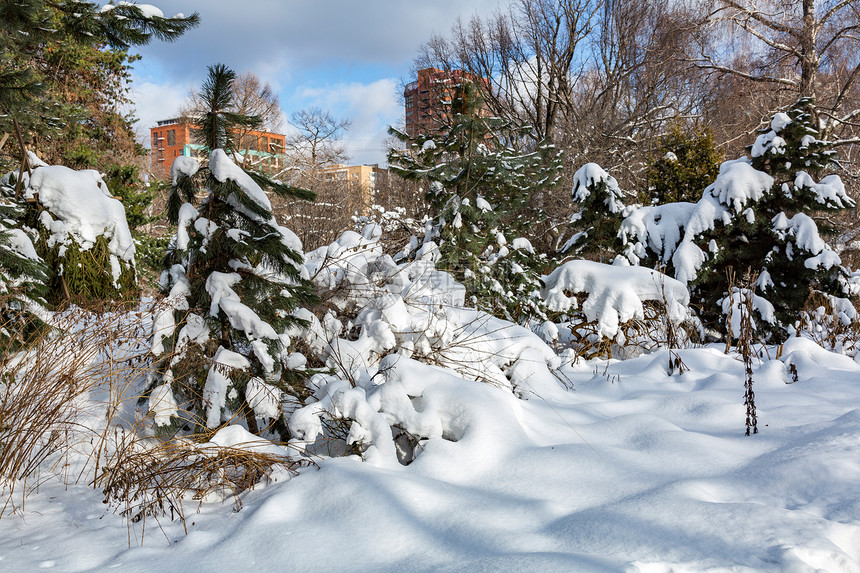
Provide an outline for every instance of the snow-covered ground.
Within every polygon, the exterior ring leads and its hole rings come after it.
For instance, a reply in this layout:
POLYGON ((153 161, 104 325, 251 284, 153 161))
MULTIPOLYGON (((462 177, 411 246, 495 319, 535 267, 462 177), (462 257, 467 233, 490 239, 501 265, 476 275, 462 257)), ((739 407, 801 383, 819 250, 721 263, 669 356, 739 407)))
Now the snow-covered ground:
POLYGON ((590 361, 560 368, 558 389, 520 400, 510 390, 461 378, 429 366, 414 371, 427 386, 426 400, 444 400, 453 431, 428 442, 411 465, 374 464, 353 458, 326 459, 294 478, 277 480, 242 495, 240 510, 232 500, 206 506, 187 520, 187 536, 179 522, 147 518, 143 545, 141 523, 129 525, 102 501, 101 493, 82 485, 66 487, 49 479, 18 513, 0 519, 0 570, 14 572, 52 568, 59 571, 443 571, 860 571, 860 368, 852 359, 824 351, 807 340, 791 339, 779 360, 765 358, 754 368, 760 434, 744 437, 743 362, 714 346, 679 351, 688 371, 668 377, 666 350, 623 361, 590 361), (796 383, 787 364, 793 364, 799 376, 796 383))

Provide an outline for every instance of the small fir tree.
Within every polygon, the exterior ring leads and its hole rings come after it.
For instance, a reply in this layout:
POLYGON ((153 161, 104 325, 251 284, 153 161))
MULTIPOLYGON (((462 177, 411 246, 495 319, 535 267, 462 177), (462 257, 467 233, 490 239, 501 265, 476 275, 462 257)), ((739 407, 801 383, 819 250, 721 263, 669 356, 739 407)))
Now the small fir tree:
POLYGON ((230 112, 234 72, 222 65, 211 66, 200 95, 207 103, 205 115, 194 120, 201 127, 199 143, 211 150, 208 164, 200 166, 194 159, 179 157, 173 166, 173 182, 168 209, 169 219, 179 227, 166 256, 161 284, 171 306, 159 315, 155 328, 152 352, 162 357, 162 374, 150 384, 149 403, 158 425, 192 429, 182 412, 191 413, 200 428, 214 429, 238 416, 243 416, 250 431, 259 433, 258 418, 264 419, 285 438, 286 427, 282 418, 282 403, 302 393, 303 373, 295 368, 304 362, 288 352, 290 328, 306 324, 291 313, 317 300, 304 268, 300 242, 292 232, 276 223, 264 188, 283 197, 313 199, 312 193, 289 186, 256 173, 243 171, 224 151, 238 126, 257 126, 259 118, 230 112), (206 195, 197 208, 196 197, 206 195))
POLYGON ((563 246, 560 255, 582 258, 611 263, 621 246, 618 234, 621 223, 626 213, 625 195, 618 186, 617 181, 597 164, 587 163, 575 173, 572 198, 579 206, 579 211, 571 218, 570 229, 573 234, 563 246))
POLYGON ((812 292, 839 297, 848 297, 846 273, 838 257, 821 238, 815 221, 808 213, 820 210, 836 210, 854 207, 838 175, 828 175, 818 182, 814 179, 826 168, 833 154, 828 143, 819 139, 811 113, 811 101, 802 99, 786 113, 778 113, 750 148, 752 158, 723 163, 717 180, 706 191, 687 227, 685 238, 673 257, 675 268, 688 279, 692 278, 692 295, 701 301, 703 318, 713 326, 722 319, 718 302, 729 294, 728 270, 739 276, 758 276, 755 293, 773 305, 773 314, 759 312, 759 328, 773 332, 789 330, 812 292), (698 258, 701 262, 698 271, 690 273, 690 261, 698 258))
POLYGON ((515 126, 498 118, 486 116, 479 95, 471 81, 455 86, 450 124, 444 125, 436 132, 412 137, 392 128, 391 134, 406 144, 406 151, 392 150, 389 155, 390 170, 405 178, 430 183, 426 198, 435 216, 424 238, 425 246, 435 242, 439 249, 438 267, 450 272, 465 285, 473 303, 484 310, 518 322, 523 322, 534 316, 543 317, 542 305, 533 295, 540 287, 540 275, 550 264, 546 256, 536 254, 530 243, 521 237, 529 225, 544 215, 529 205, 529 198, 537 191, 554 187, 560 179, 561 154, 550 145, 540 145, 531 151, 519 152, 505 144, 523 140, 529 129, 515 126))

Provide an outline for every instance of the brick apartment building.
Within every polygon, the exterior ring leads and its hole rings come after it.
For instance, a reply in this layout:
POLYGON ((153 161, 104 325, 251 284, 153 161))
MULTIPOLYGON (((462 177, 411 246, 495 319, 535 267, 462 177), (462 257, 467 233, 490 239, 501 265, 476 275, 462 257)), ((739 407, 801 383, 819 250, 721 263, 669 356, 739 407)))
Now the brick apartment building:
MULTIPOLYGON (((169 179, 174 159, 179 156, 202 157, 208 152, 205 147, 196 143, 195 132, 200 128, 180 118, 157 121, 157 127, 151 128, 151 154, 152 170, 155 177, 169 179)), ((250 163, 263 171, 277 171, 285 167, 285 135, 262 131, 249 131, 241 137, 240 150, 250 163)))
POLYGON ((418 134, 437 132, 444 123, 450 120, 451 105, 456 87, 466 81, 474 82, 480 81, 486 84, 486 80, 482 80, 470 73, 462 70, 455 70, 447 71, 434 68, 426 68, 417 71, 417 79, 406 86, 404 90, 405 110, 405 131, 410 137, 414 137, 418 134))

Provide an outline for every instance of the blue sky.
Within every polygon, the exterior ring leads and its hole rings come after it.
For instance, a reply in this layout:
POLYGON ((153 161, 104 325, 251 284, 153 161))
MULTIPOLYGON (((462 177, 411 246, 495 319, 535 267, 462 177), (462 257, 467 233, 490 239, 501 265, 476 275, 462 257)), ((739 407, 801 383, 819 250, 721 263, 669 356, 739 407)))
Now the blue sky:
POLYGON ((314 105, 353 122, 345 140, 351 163, 384 163, 387 125, 402 123, 403 112, 398 94, 402 81, 408 81, 412 62, 420 46, 435 32, 447 33, 457 17, 469 18, 472 14, 489 15, 500 5, 498 0, 148 0, 168 15, 198 11, 202 24, 173 43, 155 42, 138 50, 144 58, 134 64, 133 98, 140 122, 138 132, 148 141, 148 130, 157 120, 173 116, 190 88, 200 87, 209 64, 224 63, 239 73, 251 71, 270 83, 278 95, 285 115, 314 105))

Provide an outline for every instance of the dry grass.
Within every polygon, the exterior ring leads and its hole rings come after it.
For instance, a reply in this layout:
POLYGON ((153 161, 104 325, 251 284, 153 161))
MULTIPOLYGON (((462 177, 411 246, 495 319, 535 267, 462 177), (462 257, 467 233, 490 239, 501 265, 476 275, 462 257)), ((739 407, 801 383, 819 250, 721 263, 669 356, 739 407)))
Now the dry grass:
POLYGON ((235 512, 242 508, 242 504, 239 494, 256 486, 261 480, 277 481, 279 475, 287 477, 297 474, 299 469, 314 463, 306 458, 296 460, 290 457, 241 447, 223 447, 208 443, 198 443, 206 437, 175 439, 164 441, 140 439, 133 434, 117 436, 117 448, 113 450, 93 484, 104 491, 107 502, 114 504, 129 522, 142 524, 141 541, 145 532, 146 517, 168 516, 171 520, 179 519, 185 528, 189 508, 196 512, 204 502, 231 499, 235 512))
POLYGON ((84 483, 103 490, 107 501, 134 524, 150 516, 167 516, 185 521, 185 503, 232 498, 235 507, 241 506, 237 494, 253 487, 260 480, 295 474, 299 468, 311 464, 309 459, 271 453, 277 449, 260 449, 259 444, 221 447, 208 441, 213 434, 158 439, 151 437, 155 412, 142 411, 138 406, 142 385, 153 367, 149 350, 151 308, 135 311, 120 307, 98 314, 74 307, 54 315, 46 326, 30 338, 32 342, 26 350, 16 350, 9 341, 0 355, 0 518, 8 511, 23 511, 26 496, 46 480, 59 477, 67 483, 84 483))
POLYGON ((0 356, 0 494, 2 498, 1 517, 8 509, 21 509, 28 493, 44 479, 60 474, 69 477, 71 472, 82 472, 80 461, 98 466, 103 451, 105 429, 99 429, 97 421, 116 418, 119 414, 115 405, 120 404, 128 382, 138 376, 143 365, 141 341, 145 340, 141 318, 120 309, 98 315, 73 307, 57 313, 27 337, 30 343, 25 350, 17 349, 18 337, 11 336, 0 356), (107 398, 99 408, 93 399, 95 393, 107 393, 107 398), (73 454, 85 450, 85 455, 72 464, 73 454))

